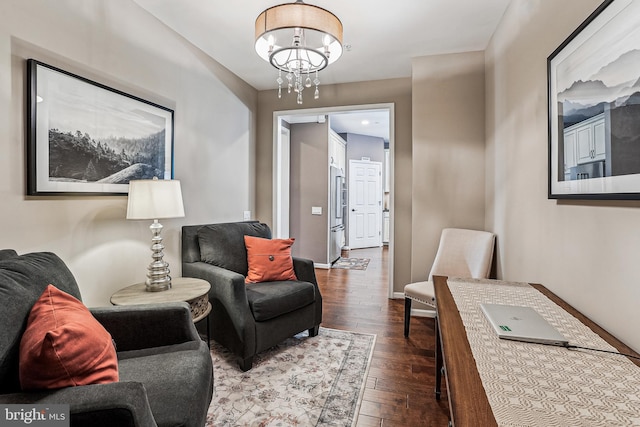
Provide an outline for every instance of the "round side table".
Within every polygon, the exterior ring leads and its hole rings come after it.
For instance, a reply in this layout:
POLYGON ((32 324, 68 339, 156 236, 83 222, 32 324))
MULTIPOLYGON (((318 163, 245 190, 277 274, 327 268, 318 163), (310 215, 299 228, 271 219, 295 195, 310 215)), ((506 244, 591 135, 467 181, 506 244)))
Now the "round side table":
POLYGON ((146 291, 146 286, 144 282, 135 284, 121 289, 111 296, 110 301, 113 305, 128 305, 173 302, 185 302, 189 303, 193 322, 197 323, 202 320, 207 320, 207 343, 209 346, 210 340, 210 334, 208 318, 212 308, 208 298, 208 293, 210 289, 210 284, 206 280, 186 277, 171 278, 172 287, 166 291, 152 292, 146 291))

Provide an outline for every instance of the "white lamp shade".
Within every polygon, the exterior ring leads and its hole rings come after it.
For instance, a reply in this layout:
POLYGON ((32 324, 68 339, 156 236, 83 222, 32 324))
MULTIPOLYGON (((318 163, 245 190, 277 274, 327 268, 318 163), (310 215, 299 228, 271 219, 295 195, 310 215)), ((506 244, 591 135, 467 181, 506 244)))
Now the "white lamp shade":
POLYGON ((158 219, 183 217, 185 216, 181 190, 180 181, 176 180, 162 180, 154 179, 152 180, 133 180, 129 182, 129 190, 127 212, 126 219, 158 219))
POLYGON ((276 67, 289 72, 287 68, 280 68, 275 64, 284 64, 286 57, 292 55, 292 51, 319 57, 324 57, 329 52, 327 60, 321 67, 313 67, 312 71, 319 70, 336 61, 342 55, 343 26, 340 20, 333 13, 320 7, 299 2, 278 5, 267 9, 258 16, 255 23, 255 49, 259 56, 276 67), (299 50, 291 45, 295 29, 305 29, 305 48, 299 50), (285 49, 272 60, 271 51, 276 52, 281 49, 285 49))

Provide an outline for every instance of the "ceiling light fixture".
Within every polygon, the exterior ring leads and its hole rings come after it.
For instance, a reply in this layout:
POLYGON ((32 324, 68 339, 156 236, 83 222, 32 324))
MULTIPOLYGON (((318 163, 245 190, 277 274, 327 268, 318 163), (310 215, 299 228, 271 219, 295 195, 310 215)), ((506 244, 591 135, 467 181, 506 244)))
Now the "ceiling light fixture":
POLYGON ((290 94, 292 90, 297 93, 297 103, 302 105, 302 91, 315 85, 314 99, 319 99, 319 83, 318 72, 337 60, 342 55, 342 45, 343 27, 341 22, 333 13, 317 6, 306 4, 301 0, 297 0, 293 3, 278 5, 265 10, 257 17, 255 25, 255 48, 258 55, 279 70, 277 79, 278 87, 278 98, 282 97, 282 86, 286 79, 287 90, 290 94))

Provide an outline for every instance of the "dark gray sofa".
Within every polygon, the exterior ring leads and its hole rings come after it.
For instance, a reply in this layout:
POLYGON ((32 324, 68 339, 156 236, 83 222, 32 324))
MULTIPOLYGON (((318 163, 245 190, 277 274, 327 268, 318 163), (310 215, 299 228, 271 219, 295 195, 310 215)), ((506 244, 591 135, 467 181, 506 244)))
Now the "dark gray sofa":
POLYGON ((25 330, 28 316, 32 306, 49 283, 79 299, 81 295, 73 275, 58 256, 47 252, 31 253, 19 256, 12 250, 0 250, 0 317, 2 324, 0 331, 0 404, 70 404, 71 426, 204 426, 213 390, 213 374, 211 358, 206 343, 201 340, 192 322, 189 307, 184 303, 95 308, 90 311, 112 336, 117 347, 119 383, 79 386, 33 392, 21 392, 18 373, 20 339, 25 330))
POLYGON ((211 285, 209 297, 213 309, 209 317, 211 337, 237 355, 240 368, 244 371, 251 369, 254 355, 279 343, 285 339, 308 329, 310 337, 317 335, 322 318, 322 300, 312 260, 293 257, 294 268, 298 281, 288 281, 244 284, 248 270, 247 255, 244 240, 245 235, 271 239, 271 231, 267 225, 256 221, 182 226, 182 276, 206 279, 211 285))

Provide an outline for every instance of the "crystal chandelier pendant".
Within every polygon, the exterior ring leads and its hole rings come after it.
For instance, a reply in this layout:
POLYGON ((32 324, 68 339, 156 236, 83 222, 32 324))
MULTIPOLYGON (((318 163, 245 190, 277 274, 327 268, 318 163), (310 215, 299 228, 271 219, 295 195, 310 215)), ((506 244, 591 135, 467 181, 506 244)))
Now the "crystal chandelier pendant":
POLYGON ((314 80, 313 82, 315 86, 314 99, 319 99, 319 86, 320 82, 318 76, 318 71, 316 71, 316 75, 314 80))
POLYGON ((291 72, 287 73, 286 77, 288 81, 288 93, 291 93, 292 87, 292 80, 293 76, 291 72))
POLYGON ((280 99, 282 95, 282 85, 283 81, 282 76, 282 72, 283 71, 279 70, 279 74, 277 79, 276 81, 278 84, 278 98, 280 99))

